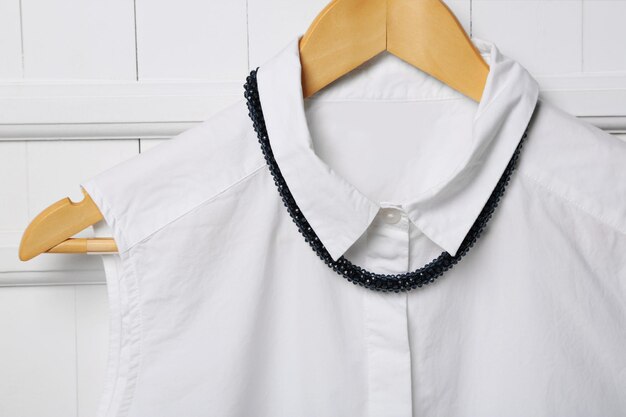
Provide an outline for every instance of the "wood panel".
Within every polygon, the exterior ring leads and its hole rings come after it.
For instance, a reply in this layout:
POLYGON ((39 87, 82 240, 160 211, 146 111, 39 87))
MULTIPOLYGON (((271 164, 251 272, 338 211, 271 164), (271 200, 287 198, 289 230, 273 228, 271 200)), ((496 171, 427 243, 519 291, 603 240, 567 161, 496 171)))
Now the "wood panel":
POLYGON ((174 2, 167 0, 136 0, 138 60, 138 75, 140 80, 156 79, 217 80, 226 80, 241 79, 247 67, 246 0, 213 1, 197 0, 183 0, 174 2))
POLYGON ((27 161, 26 142, 0 142, 0 203, 0 231, 7 231, 17 232, 20 228, 28 223, 28 188, 27 161))
POLYGON ((161 144, 167 140, 168 139, 141 139, 140 144, 141 145, 140 150, 143 153, 161 144))
POLYGON ((121 140, 79 141, 31 141, 27 142, 28 168, 29 214, 30 219, 61 197, 67 196, 76 201, 83 200, 78 183, 114 165, 139 153, 138 140, 121 140))
POLYGON ((0 415, 9 417, 75 417, 77 411, 76 381, 76 345, 74 320, 75 316, 74 301, 75 291, 73 287, 23 287, 19 288, 0 288, 0 327, 2 334, 0 341, 0 408, 0 415))
POLYGON ((583 4, 583 71, 587 72, 608 71, 617 71, 626 72, 626 0, 585 0, 583 4))
POLYGON ((93 417, 98 408, 105 381, 105 375, 108 347, 108 307, 106 286, 102 285, 84 285, 75 287, 76 293, 76 320, 77 404, 77 413, 79 417, 93 417))
POLYGON ((329 1, 325 0, 310 0, 304 1, 282 0, 248 0, 248 21, 250 69, 258 67, 282 49, 292 39, 299 34, 304 34, 308 26, 329 1))
POLYGON ((472 0, 472 31, 474 36, 481 37, 495 42, 503 53, 517 60, 534 74, 563 74, 581 71, 582 61, 582 0, 472 0))
POLYGON ((0 79, 19 79, 23 77, 22 68, 22 61, 20 7, 20 0, 2 0, 0 3, 0 79))
POLYGON ((97 79, 130 80, 136 79, 133 2, 126 0, 93 1, 79 0, 21 0, 22 10, 22 26, 24 50, 24 77, 28 79, 97 79))
POLYGON ((206 81, 202 82, 186 81, 100 82, 0 83, 0 139, 24 139, 107 138, 106 134, 124 138, 137 137, 133 133, 141 130, 142 134, 156 124, 183 124, 204 120, 223 107, 243 97, 243 78, 239 81, 206 81))

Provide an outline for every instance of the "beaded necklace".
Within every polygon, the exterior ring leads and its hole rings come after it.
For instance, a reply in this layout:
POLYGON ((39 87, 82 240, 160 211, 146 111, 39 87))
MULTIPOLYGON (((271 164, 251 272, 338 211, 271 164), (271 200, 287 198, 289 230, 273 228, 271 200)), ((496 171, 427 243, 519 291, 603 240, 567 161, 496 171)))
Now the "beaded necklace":
POLYGON ((372 272, 354 264, 342 256, 335 261, 331 256, 310 225, 296 203, 283 177, 274 157, 270 144, 259 97, 256 75, 259 67, 251 71, 244 85, 244 96, 247 101, 248 113, 253 123, 264 157, 284 205, 301 235, 321 260, 329 267, 353 284, 362 286, 374 291, 393 292, 409 291, 433 282, 445 272, 453 267, 473 246, 487 224, 499 202, 509 181, 511 175, 516 166, 522 146, 528 130, 527 126, 521 139, 502 175, 485 205, 462 242, 455 256, 452 256, 446 251, 422 267, 404 274, 381 274, 372 272))

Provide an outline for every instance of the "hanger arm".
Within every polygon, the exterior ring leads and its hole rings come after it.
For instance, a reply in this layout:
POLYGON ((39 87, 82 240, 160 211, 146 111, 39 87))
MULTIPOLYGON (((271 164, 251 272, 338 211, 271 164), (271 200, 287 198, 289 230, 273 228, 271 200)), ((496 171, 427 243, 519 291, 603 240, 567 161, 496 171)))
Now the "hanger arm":
POLYGON ((303 97, 308 97, 381 52, 386 50, 476 101, 480 101, 489 70, 488 66, 450 9, 440 0, 334 0, 318 15, 301 39, 299 44, 302 69, 303 97))
POLYGON ((81 202, 74 203, 69 198, 65 198, 53 204, 44 210, 32 220, 23 234, 19 249, 19 258, 23 261, 29 260, 44 252, 59 253, 116 252, 117 248, 113 238, 95 238, 87 239, 83 238, 71 239, 72 236, 103 219, 102 214, 87 192, 81 188, 84 198, 81 202))
POLYGON ((489 67, 453 13, 442 0, 389 0, 387 16, 387 50, 395 55, 477 102, 481 99, 489 71, 489 67))
POLYGON ((333 0, 319 13, 301 39, 299 44, 302 72, 303 96, 308 97, 340 77, 356 68, 386 49, 386 6, 387 0, 333 0))

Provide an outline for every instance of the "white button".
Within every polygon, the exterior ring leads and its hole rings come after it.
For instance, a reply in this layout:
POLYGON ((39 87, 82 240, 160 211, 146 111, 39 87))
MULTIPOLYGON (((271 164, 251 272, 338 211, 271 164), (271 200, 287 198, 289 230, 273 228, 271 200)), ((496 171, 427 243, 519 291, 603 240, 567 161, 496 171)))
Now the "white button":
POLYGON ((397 223, 400 219, 401 218, 401 214, 399 210, 391 208, 382 208, 381 211, 381 217, 384 222, 389 224, 393 224, 397 223))

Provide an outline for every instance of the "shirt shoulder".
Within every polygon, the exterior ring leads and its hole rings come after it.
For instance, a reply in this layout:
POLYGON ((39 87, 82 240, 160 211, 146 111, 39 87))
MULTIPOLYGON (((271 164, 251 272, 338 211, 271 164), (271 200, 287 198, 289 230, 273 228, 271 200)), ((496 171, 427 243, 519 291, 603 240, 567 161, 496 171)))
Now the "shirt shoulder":
POLYGON ((257 172, 265 163, 248 112, 245 99, 241 99, 219 111, 208 119, 147 151, 120 163, 80 183, 97 205, 110 228, 119 250, 123 252, 198 206, 217 197, 231 187, 257 172))
POLYGON ((520 173, 528 179, 564 200, 571 206, 575 206, 597 220, 619 232, 626 235, 626 141, 599 128, 587 121, 577 117, 546 101, 539 98, 536 111, 528 131, 528 137, 520 158, 520 173))

